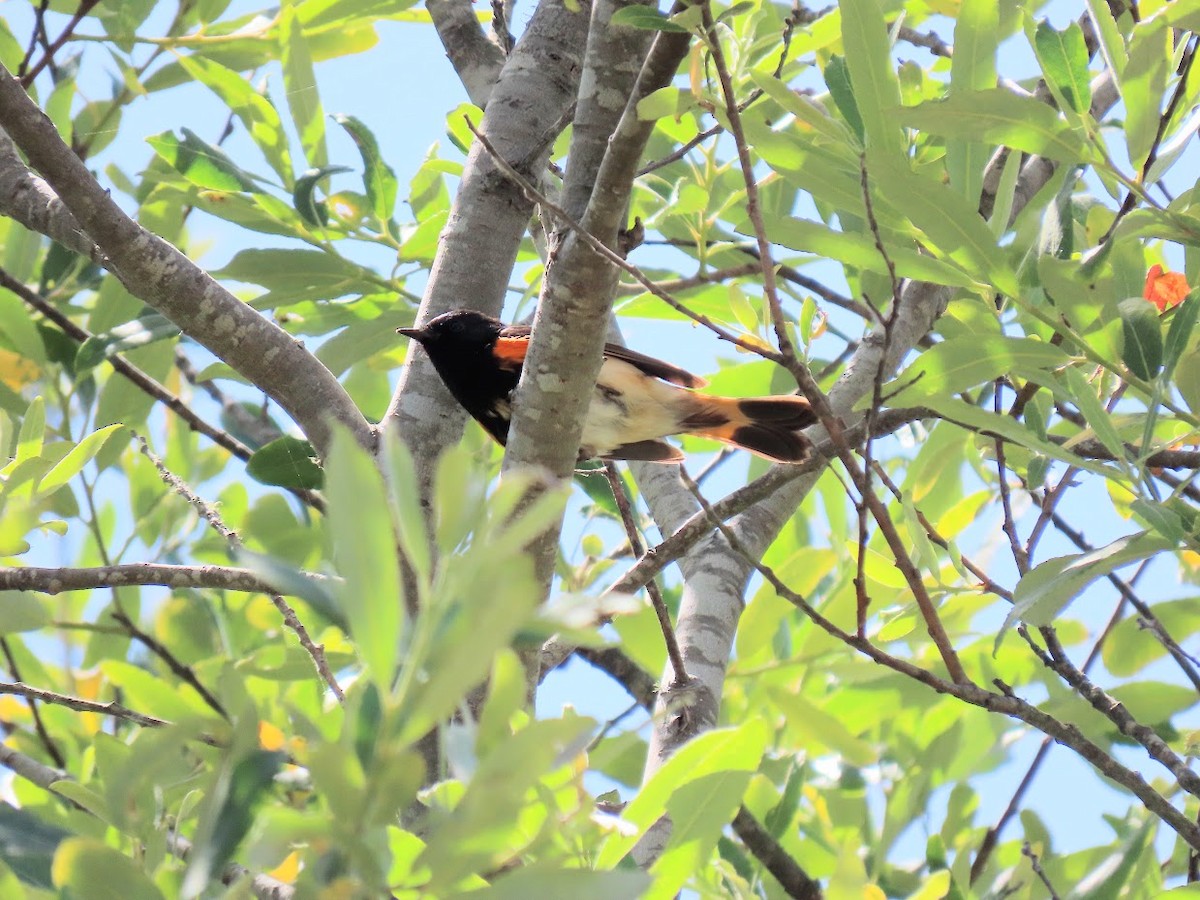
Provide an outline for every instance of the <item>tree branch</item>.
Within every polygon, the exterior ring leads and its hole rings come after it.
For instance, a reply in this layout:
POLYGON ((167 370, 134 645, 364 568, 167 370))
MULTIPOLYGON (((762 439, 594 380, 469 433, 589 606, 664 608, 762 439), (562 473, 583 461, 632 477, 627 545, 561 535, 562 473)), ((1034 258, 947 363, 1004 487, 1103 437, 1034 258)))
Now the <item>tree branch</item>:
POLYGON ((233 296, 168 242, 141 227, 123 211, 58 135, 57 130, 8 71, 0 66, 0 127, 4 128, 113 265, 114 271, 129 291, 172 320, 179 327, 265 391, 291 415, 321 454, 328 449, 331 421, 340 421, 364 446, 371 446, 374 437, 365 419, 330 371, 282 329, 233 296))
MULTIPOLYGON (((162 586, 174 589, 206 589, 274 593, 275 588, 250 569, 208 565, 196 566, 143 563, 126 564, 88 568, 48 567, 0 568, 0 590, 33 591, 54 595, 64 592, 133 586, 162 586)), ((304 577, 316 583, 327 582, 326 576, 305 573, 304 577)))

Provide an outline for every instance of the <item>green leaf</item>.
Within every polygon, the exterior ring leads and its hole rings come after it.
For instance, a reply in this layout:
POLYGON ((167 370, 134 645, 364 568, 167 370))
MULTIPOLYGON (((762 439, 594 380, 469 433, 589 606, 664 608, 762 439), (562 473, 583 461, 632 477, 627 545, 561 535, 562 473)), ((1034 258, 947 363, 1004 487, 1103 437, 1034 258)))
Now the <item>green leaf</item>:
POLYGON ((883 389, 890 403, 898 405, 920 405, 924 397, 957 393, 1011 373, 1035 380, 1040 374, 1066 366, 1071 358, 1058 347, 1032 338, 1012 338, 998 333, 967 337, 955 337, 937 344, 921 353, 913 363, 883 389))
POLYGON ((44 343, 30 314, 29 308, 21 301, 17 295, 6 290, 0 290, 0 338, 7 338, 7 344, 24 357, 41 366, 46 360, 44 343))
POLYGON ((321 227, 327 224, 328 215, 323 203, 317 201, 314 195, 315 188, 320 181, 334 174, 352 171, 348 166, 329 165, 320 168, 307 170, 296 182, 293 192, 293 205, 303 220, 312 226, 321 227))
POLYGON ((3 613, 0 617, 0 634, 10 634, 36 630, 50 623, 51 619, 46 609, 33 593, 24 591, 0 591, 0 609, 3 613))
POLYGON ((1088 111, 1091 101, 1091 93, 1088 69, 1088 53, 1082 30, 1077 23, 1071 22, 1064 31, 1057 31, 1044 19, 1037 25, 1034 40, 1034 48, 1048 82, 1064 99, 1069 107, 1077 113, 1083 114, 1088 111))
POLYGON ((307 576, 297 568, 277 559, 243 549, 236 551, 237 562, 255 573, 282 595, 300 598, 339 628, 348 633, 350 628, 343 610, 331 590, 332 585, 328 582, 321 582, 307 576))
POLYGON ((665 15, 655 8, 638 5, 632 5, 619 8, 612 16, 609 23, 642 30, 660 31, 678 33, 689 33, 687 29, 673 22, 665 15))
POLYGON ((52 866, 52 875, 55 886, 66 891, 76 900, 162 900, 163 896, 156 886, 134 861, 125 855, 92 838, 72 837, 63 841, 55 854, 52 866))
POLYGON ((1158 126, 1168 75, 1173 66, 1172 32, 1160 16, 1135 26, 1130 37, 1128 59, 1122 78, 1122 98, 1126 106, 1125 134, 1130 162, 1137 172, 1142 169, 1157 136, 1158 126))
POLYGON ((1190 340, 1200 313, 1200 291, 1193 290, 1174 310, 1166 337, 1163 358, 1163 376, 1167 381, 1171 378, 1180 359, 1190 340))
POLYGON ((862 117, 867 146, 882 149, 885 155, 900 157, 904 148, 903 135, 892 116, 901 103, 899 81, 893 65, 888 30, 879 0, 842 0, 838 6, 842 21, 842 38, 856 106, 862 117))
POLYGON ((991 433, 1024 447, 1109 479, 1123 479, 1123 474, 1110 465, 1078 456, 1052 442, 1041 439, 1025 425, 1009 416, 990 412, 951 396, 940 395, 926 398, 922 404, 950 421, 985 435, 991 433))
POLYGON ((394 214, 398 185, 395 173, 384 161, 374 134, 357 118, 343 114, 334 114, 333 119, 346 130, 358 148, 364 165, 363 179, 365 192, 377 222, 385 226, 390 222, 394 214))
POLYGON ((103 333, 91 336, 79 346, 74 362, 76 373, 81 373, 93 368, 106 358, 111 358, 117 354, 179 336, 181 332, 179 327, 161 314, 152 312, 103 333))
POLYGON ((222 772, 214 789, 216 802, 210 806, 210 815, 202 825, 201 836, 192 848, 180 893, 185 900, 200 896, 232 856, 254 822, 255 810, 286 758, 285 754, 261 750, 253 750, 235 764, 230 771, 222 772))
MULTIPOLYGON (((648 875, 639 871, 598 871, 562 869, 542 870, 535 863, 495 879, 488 887, 449 895, 453 900, 526 900, 539 897, 548 898, 556 897, 574 900, 610 900, 621 897, 641 897, 650 880, 648 875)), ((622 11, 641 7, 625 7, 622 11)))
POLYGON ((246 473, 262 484, 304 489, 320 489, 324 482, 324 472, 318 463, 316 452, 310 442, 286 435, 272 441, 253 453, 246 465, 246 473))
POLYGON ((1063 556, 1047 560, 1025 574, 1015 586, 1013 606, 997 637, 997 646, 1006 631, 1019 620, 1035 626, 1050 625, 1075 597, 1092 582, 1111 573, 1121 567, 1174 548, 1175 543, 1157 535, 1140 532, 1119 539, 1109 544, 1086 553, 1063 556))
POLYGON ((1022 292, 1016 276, 992 233, 974 205, 956 191, 936 180, 913 172, 906 160, 889 158, 868 153, 868 172, 874 190, 889 197, 894 207, 904 210, 913 223, 928 237, 934 247, 958 262, 979 281, 992 284, 999 292, 1018 297, 1022 292))
POLYGON ((103 427, 86 436, 77 444, 43 477, 37 488, 38 493, 47 495, 64 485, 81 472, 84 467, 95 458, 112 435, 124 427, 118 424, 103 427))
POLYGON ((70 833, 45 822, 26 809, 17 809, 4 801, 0 806, 0 857, 7 865, 0 876, 0 896, 20 898, 24 895, 15 891, 9 895, 14 872, 23 883, 48 891, 52 889, 51 866, 56 848, 70 833))
POLYGON ((268 98, 256 91, 242 75, 212 59, 199 54, 177 55, 176 62, 193 78, 213 91, 239 119, 276 173, 287 185, 294 175, 287 138, 278 112, 268 98))
POLYGON ((258 190, 254 176, 238 167, 223 150, 206 142, 187 128, 182 128, 183 140, 178 139, 172 132, 164 132, 146 139, 157 154, 190 182, 202 188, 215 190, 252 192, 258 190))
POLYGON ((1105 0, 1087 0, 1089 14, 1099 40, 1099 49, 1109 71, 1113 73, 1117 87, 1123 91, 1122 82, 1125 66, 1127 62, 1127 53, 1124 39, 1115 21, 1112 9, 1105 0))
POLYGON ((283 81, 290 114, 300 139, 310 168, 319 169, 329 164, 326 146, 324 116, 313 65, 313 60, 306 36, 292 4, 283 4, 279 17, 279 50, 283 73, 283 81))
MULTIPOLYGON (((653 775, 622 813, 622 818, 644 832, 667 811, 667 803, 680 787, 710 775, 737 772, 753 772, 758 768, 770 735, 770 728, 762 718, 750 718, 737 727, 717 729, 700 735, 682 747, 653 775)), ((633 848, 638 835, 610 834, 596 858, 596 867, 602 869, 612 868, 633 848)))
POLYGON ((1189 409, 1195 414, 1200 414, 1200 351, 1193 350, 1182 355, 1176 367, 1174 375, 1174 382, 1189 409))
POLYGON ((419 577, 424 581, 428 581, 432 574, 433 563, 429 535, 421 502, 421 491, 415 462, 407 446, 392 429, 387 429, 382 436, 382 456, 388 476, 387 481, 392 508, 403 550, 419 577))
MULTIPOLYGON (((818 256, 835 259, 852 266, 883 275, 888 274, 888 267, 879 253, 872 235, 837 231, 822 223, 799 218, 783 217, 767 219, 768 232, 773 241, 792 249, 813 253, 818 256)), ((977 284, 970 276, 956 267, 909 248, 889 246, 887 250, 899 276, 953 287, 973 287, 977 284)), ((737 227, 739 233, 752 234, 753 230, 748 223, 737 227)))
POLYGON ((19 462, 39 456, 43 448, 45 432, 45 401, 39 394, 29 405, 25 412, 17 439, 16 453, 15 460, 19 462))
POLYGON ((937 135, 1002 145, 1070 164, 1098 162, 1096 151, 1050 106, 1031 97, 1018 95, 1005 89, 955 93, 943 100, 931 101, 899 110, 896 115, 903 124, 937 135))
POLYGON ((298 238, 306 233, 303 222, 293 208, 274 196, 260 193, 252 194, 218 191, 197 191, 192 202, 195 207, 211 215, 257 232, 298 238))
POLYGON ((1063 373, 1070 393, 1070 399, 1076 404, 1097 437, 1117 460, 1124 460, 1127 456, 1125 444, 1112 420, 1111 416, 1099 399, 1096 392, 1077 368, 1071 367, 1063 373))
POLYGON ((850 79, 850 74, 844 57, 834 54, 825 66, 824 78, 833 100, 845 120, 860 142, 865 142, 865 127, 858 109, 850 79))
POLYGON ((754 772, 745 770, 727 770, 704 775, 677 788, 667 803, 667 813, 671 816, 672 829, 669 841, 661 856, 649 869, 654 881, 650 889, 641 896, 647 900, 669 900, 679 894, 681 888, 707 863, 723 830, 735 816, 754 772))
MULTIPOLYGON (((992 0, 964 0, 959 9, 954 31, 954 52, 951 62, 950 93, 985 90, 996 86, 996 54, 1001 36, 999 32, 999 6, 992 0)), ((992 148, 958 138, 946 138, 946 166, 951 185, 963 196, 973 208, 977 208, 982 188, 982 174, 992 148)))
POLYGON ((251 249, 238 252, 222 270, 212 273, 218 277, 258 284, 269 289, 268 293, 255 299, 251 304, 257 309, 265 309, 298 300, 327 300, 353 294, 362 294, 378 290, 379 285, 370 271, 331 253, 314 250, 251 249))
POLYGON ((1156 308, 1141 297, 1131 297, 1118 304, 1118 312, 1121 318, 1124 341, 1121 359, 1133 374, 1144 380, 1153 379, 1161 369, 1163 358, 1163 341, 1160 321, 1156 308))
POLYGON ((849 144, 850 136, 845 126, 829 116, 827 112, 803 94, 795 91, 787 84, 768 71, 755 69, 750 74, 756 85, 785 110, 790 113, 805 127, 838 144, 849 144))
MULTIPOLYGON (((1124 678, 1132 675, 1159 659, 1165 657, 1168 651, 1152 630, 1145 628, 1137 617, 1124 618, 1116 625, 1102 649, 1102 656, 1105 666, 1113 675, 1124 678)), ((1155 616, 1168 634, 1187 647, 1189 639, 1200 630, 1200 611, 1192 598, 1155 603, 1154 608, 1155 616)))
POLYGON ((338 569, 346 581, 339 593, 353 637, 360 650, 368 675, 385 695, 390 693, 400 644, 404 597, 384 481, 372 458, 361 449, 344 428, 335 429, 331 452, 325 466, 329 500, 328 523, 338 569))

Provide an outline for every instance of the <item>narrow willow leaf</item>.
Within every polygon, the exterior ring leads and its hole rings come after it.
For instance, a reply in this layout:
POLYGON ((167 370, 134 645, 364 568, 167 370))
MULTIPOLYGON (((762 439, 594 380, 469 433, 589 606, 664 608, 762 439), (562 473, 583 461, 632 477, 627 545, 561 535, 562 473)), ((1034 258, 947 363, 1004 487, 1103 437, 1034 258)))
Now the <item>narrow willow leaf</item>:
POLYGON ((328 523, 338 569, 346 581, 339 595, 354 637, 368 674, 383 693, 390 693, 400 642, 401 609, 404 601, 386 489, 381 475, 374 462, 345 429, 339 428, 334 432, 333 446, 325 465, 329 497, 328 523))
POLYGON ((1025 152, 1048 157, 1057 161, 1072 164, 1098 161, 1097 153, 1053 108, 1031 97, 1022 96, 1001 88, 954 94, 943 100, 931 101, 899 110, 895 114, 903 124, 946 137, 964 138, 990 144, 1002 144, 1025 152))
POLYGON ((145 346, 178 336, 181 332, 177 325, 159 313, 150 313, 103 333, 91 336, 80 345, 75 357, 74 364, 76 372, 80 373, 92 368, 105 359, 125 351, 145 346))
POLYGON ((1118 312, 1121 318, 1124 341, 1122 357, 1124 363, 1134 375, 1145 380, 1153 379, 1161 369, 1163 361, 1163 341, 1160 321, 1155 307, 1141 297, 1127 299, 1118 304, 1118 312))
POLYGON ((122 429, 122 425, 109 425, 92 432, 77 443, 42 479, 37 489, 38 493, 46 495, 63 486, 78 474, 87 464, 93 460, 114 433, 122 429))
POLYGON ((1034 37, 1034 48, 1047 80, 1065 100, 1068 106, 1077 113, 1086 113, 1091 103, 1091 93, 1088 69, 1088 53, 1083 34, 1078 24, 1072 21, 1061 33, 1044 20, 1037 25, 1034 37))
POLYGON ((865 127, 855 99, 848 66, 846 65, 845 58, 839 55, 833 55, 825 66, 824 78, 832 99, 860 143, 865 142, 865 127))
POLYGON ((328 214, 324 204, 315 199, 314 192, 319 182, 335 174, 352 171, 348 166, 330 165, 319 168, 307 170, 296 182, 293 192, 293 203, 297 212, 310 226, 321 227, 327 224, 328 214))
POLYGON ((310 167, 320 168, 328 164, 328 155, 326 147, 324 115, 313 67, 313 60, 303 26, 292 4, 285 3, 279 15, 280 58, 288 107, 310 167))
POLYGON ((343 114, 335 114, 332 119, 344 128, 354 141, 360 153, 364 167, 363 178, 364 190, 376 219, 385 226, 392 218, 398 191, 398 183, 395 173, 385 162, 375 137, 371 130, 355 117, 343 114))
POLYGON ((913 363, 884 388, 885 394, 896 392, 890 401, 902 405, 919 404, 924 397, 954 394, 1017 371, 1035 379, 1039 371, 1051 371, 1068 364, 1071 358, 1058 347, 1032 338, 1014 338, 997 334, 956 337, 937 344, 921 353, 913 363))
POLYGON ((855 105, 861 116, 867 145, 882 150, 884 155, 901 156, 904 145, 903 134, 892 117, 900 105, 900 85, 892 60, 888 30, 879 0, 843 0, 838 6, 841 15, 842 36, 855 105))
POLYGON ((240 120, 273 169, 285 185, 291 182, 293 172, 287 138, 279 113, 269 99, 255 90, 241 74, 201 54, 187 54, 177 56, 177 63, 193 78, 213 91, 240 120))
POLYGON ((188 129, 182 128, 183 140, 168 131, 146 139, 156 153, 194 185, 209 190, 253 192, 257 190, 255 177, 238 166, 223 150, 205 141, 188 129))
POLYGON ((1175 547, 1174 542, 1146 531, 1122 538, 1090 552, 1053 558, 1038 565, 1021 578, 1014 591, 1014 604, 997 637, 997 647, 1003 634, 1019 620, 1035 626, 1050 625, 1088 584, 1113 572, 1117 569, 1175 547))
POLYGON ((658 10, 653 8, 639 5, 631 5, 619 9, 612 15, 610 20, 611 24, 643 30, 660 31, 678 33, 687 33, 687 29, 671 21, 668 17, 658 10))
POLYGON ((1124 460, 1127 456, 1124 442, 1116 428, 1111 416, 1099 399, 1096 392, 1081 372, 1073 367, 1066 370, 1063 375, 1073 401, 1096 436, 1109 452, 1118 460, 1124 460))
POLYGON ((1187 347, 1200 313, 1200 291, 1193 290, 1181 304, 1175 308, 1167 334, 1163 355, 1163 374, 1165 379, 1171 378, 1182 354, 1187 347))

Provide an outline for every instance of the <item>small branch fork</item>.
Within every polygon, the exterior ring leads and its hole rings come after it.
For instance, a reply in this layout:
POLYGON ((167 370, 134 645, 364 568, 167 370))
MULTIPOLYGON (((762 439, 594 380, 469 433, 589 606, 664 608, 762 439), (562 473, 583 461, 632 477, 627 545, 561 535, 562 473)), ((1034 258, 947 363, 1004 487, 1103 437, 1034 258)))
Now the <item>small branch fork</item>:
MULTIPOLYGON (((783 582, 771 568, 750 554, 736 534, 716 513, 713 507, 695 488, 693 493, 701 507, 732 548, 770 584, 780 596, 795 606, 823 631, 881 665, 928 686, 936 692, 949 695, 975 706, 1025 722, 1057 742, 1069 747, 1104 775, 1120 784, 1140 799, 1147 809, 1167 823, 1191 847, 1200 849, 1200 827, 1174 806, 1135 771, 1121 764, 1099 746, 1085 737, 1076 727, 1058 720, 1019 698, 1010 688, 998 682, 999 693, 988 691, 974 684, 948 680, 883 650, 864 637, 844 630, 822 615, 806 599, 783 582)), ((684 483, 694 488, 694 483, 685 477, 684 483)))
MULTIPOLYGON (((218 534, 222 536, 234 550, 241 549, 242 543, 239 536, 225 524, 218 513, 193 492, 191 488, 169 470, 160 458, 155 455, 143 437, 135 435, 143 453, 152 461, 164 482, 174 491, 187 500, 218 534)), ((344 694, 330 668, 322 647, 313 642, 306 628, 293 609, 278 592, 268 591, 268 595, 283 618, 284 624, 294 632, 303 648, 311 658, 319 675, 338 699, 344 702, 344 694)))
MULTIPOLYGON (((684 659, 678 643, 667 607, 656 580, 652 578, 644 584, 660 626, 673 673, 672 688, 687 685, 692 680, 687 674, 684 659)), ((638 557, 644 556, 645 548, 632 506, 616 463, 606 460, 604 470, 624 525, 633 554, 638 557)))

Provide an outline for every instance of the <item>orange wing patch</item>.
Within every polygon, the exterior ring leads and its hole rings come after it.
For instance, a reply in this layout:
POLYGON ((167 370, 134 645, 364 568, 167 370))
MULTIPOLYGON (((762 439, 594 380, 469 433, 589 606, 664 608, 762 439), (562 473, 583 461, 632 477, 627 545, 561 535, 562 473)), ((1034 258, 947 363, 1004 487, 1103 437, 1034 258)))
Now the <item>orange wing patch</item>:
POLYGON ((528 335, 521 336, 503 336, 498 338, 493 348, 493 354, 498 362, 507 368, 518 369, 522 367, 528 350, 530 339, 528 335))

